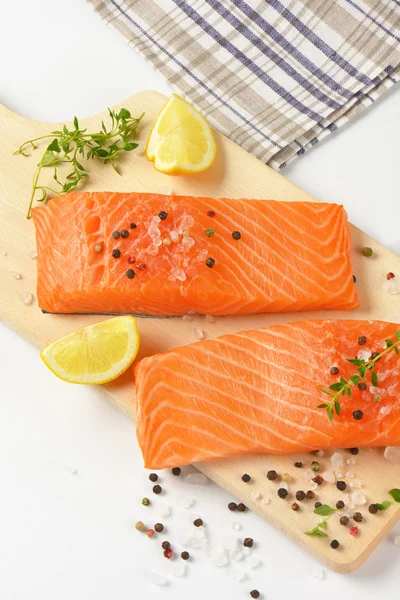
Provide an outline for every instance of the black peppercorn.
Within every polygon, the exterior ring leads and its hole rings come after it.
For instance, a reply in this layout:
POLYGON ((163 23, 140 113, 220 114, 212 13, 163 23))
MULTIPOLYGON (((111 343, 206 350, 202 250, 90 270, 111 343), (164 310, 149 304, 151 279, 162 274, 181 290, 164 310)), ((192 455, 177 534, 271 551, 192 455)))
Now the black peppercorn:
POLYGON ((157 484, 158 485, 153 486, 153 493, 158 494, 159 494, 163 491, 162 490, 161 486, 157 484))
POLYGON ((357 279, 355 275, 351 276, 353 277, 353 282, 356 283, 357 279))
POLYGON ((205 263, 208 268, 213 268, 213 267, 215 264, 215 259, 211 257, 209 257, 208 259, 207 257, 206 263, 205 263))
POLYGON ((239 240, 241 237, 241 233, 238 231, 233 231, 232 234, 232 238, 235 240, 239 240))
POLYGON ((339 500, 336 504, 336 508, 340 510, 344 508, 345 507, 345 503, 341 500, 339 500))
POLYGON ((295 511, 299 511, 300 509, 299 504, 295 502, 291 505, 292 510, 295 511))
POLYGON ((254 546, 253 545, 254 542, 252 538, 245 538, 243 542, 243 546, 250 548, 254 546))
POLYGON ((130 223, 130 228, 132 229, 134 229, 138 226, 134 223, 130 223))
POLYGON ((153 482, 156 482, 158 479, 158 475, 155 473, 151 473, 149 476, 149 480, 153 482))
POLYGON ((318 507, 322 506, 322 503, 317 501, 314 506, 316 508, 320 508, 318 507))
POLYGON ((159 212, 158 216, 162 221, 167 219, 168 213, 165 211, 160 211, 160 214, 159 212))
POLYGON ((377 505, 373 503, 373 504, 370 505, 368 509, 371 514, 377 514, 379 509, 377 505))
POLYGON ((135 271, 133 269, 129 269, 126 271, 126 275, 129 279, 133 279, 135 276, 135 271))
POLYGON ((277 493, 280 498, 285 499, 288 495, 288 491, 284 488, 279 488, 277 493))
POLYGON ((190 552, 184 551, 181 554, 181 558, 184 560, 188 560, 190 556, 189 553, 190 552))
POLYGON ((167 550, 169 549, 171 545, 169 541, 163 541, 161 545, 162 549, 167 550))
POLYGON ((243 482, 249 482, 251 478, 248 474, 243 474, 241 478, 243 482))
POLYGON ((357 410, 353 412, 352 415, 355 420, 361 420, 363 417, 363 412, 361 410, 357 410))
POLYGON ((346 489, 347 485, 344 481, 337 481, 336 486, 338 490, 343 491, 346 489))
MULTIPOLYGON (((378 357, 379 356, 379 352, 373 352, 371 355, 370 359, 372 360, 378 357)), ((380 359, 379 357, 378 362, 380 359)))
POLYGON ((353 455, 358 455, 359 453, 359 448, 355 447, 354 448, 350 448, 350 453, 353 455))
POLYGON ((250 592, 250 596, 255 599, 258 599, 260 596, 260 592, 257 590, 253 590, 250 592))
POLYGON ((245 512, 246 511, 246 507, 243 503, 239 503, 237 506, 237 510, 241 512, 245 512))
POLYGON ((121 237, 125 239, 129 237, 129 231, 125 229, 123 230, 121 230, 121 237))
POLYGON ((335 366, 330 369, 330 374, 335 375, 336 375, 340 372, 339 371, 338 367, 335 366))
POLYGON ((310 490, 308 490, 306 494, 307 499, 311 499, 311 500, 315 498, 315 494, 314 491, 310 490))
POLYGON ((230 502, 228 505, 228 509, 231 511, 236 511, 238 509, 238 505, 234 502, 230 502))
POLYGON ((365 391, 367 388, 367 384, 363 382, 361 382, 358 384, 358 388, 362 391, 365 391))
POLYGON ((301 501, 305 499, 306 497, 306 495, 304 491, 300 490, 296 492, 296 499, 299 501, 301 501))
POLYGON ((277 478, 277 472, 274 470, 269 470, 267 474, 267 479, 271 481, 276 480, 277 478))
POLYGON ((340 519, 340 524, 344 526, 347 526, 349 524, 350 520, 347 516, 342 516, 340 519))
POLYGON ((164 529, 164 525, 161 523, 156 523, 154 527, 154 529, 157 533, 161 533, 164 529))
POLYGON ((112 252, 112 256, 115 258, 120 258, 121 254, 120 250, 118 249, 114 249, 112 252))
POLYGON ((114 231, 113 233, 112 231, 112 236, 115 240, 119 239, 120 235, 120 232, 118 231, 114 231))
POLYGON ((299 461, 300 462, 295 462, 294 465, 296 468, 302 468, 303 464, 303 463, 299 461))
POLYGON ((204 524, 202 519, 201 518, 197 518, 193 523, 196 527, 200 527, 204 524))
POLYGON ((366 336, 360 336, 358 339, 358 344, 361 345, 365 345, 367 341, 367 340, 366 336))
POLYGON ((354 522, 355 521, 359 523, 363 521, 363 517, 361 513, 359 512, 355 512, 353 515, 354 522))
POLYGON ((176 467, 172 468, 172 474, 175 476, 179 476, 181 473, 181 468, 179 467, 176 467))
POLYGON ((331 548, 336 549, 339 547, 339 543, 338 540, 332 540, 332 542, 330 544, 331 548))

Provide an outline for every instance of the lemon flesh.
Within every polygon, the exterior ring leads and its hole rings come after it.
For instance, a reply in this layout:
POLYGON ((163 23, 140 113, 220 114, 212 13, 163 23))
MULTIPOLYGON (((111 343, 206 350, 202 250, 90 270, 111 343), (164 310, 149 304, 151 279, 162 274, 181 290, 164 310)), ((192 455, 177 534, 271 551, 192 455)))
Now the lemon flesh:
POLYGON ((213 163, 216 153, 216 145, 212 130, 203 116, 190 104, 174 93, 162 109, 150 133, 146 148, 146 157, 153 162, 156 170, 168 174, 179 174, 198 173, 205 170, 213 163))
POLYGON ((45 364, 56 376, 70 383, 93 384, 101 384, 114 380, 128 368, 137 356, 140 338, 135 317, 121 316, 97 323, 78 330, 52 343, 42 350, 40 355, 45 364))

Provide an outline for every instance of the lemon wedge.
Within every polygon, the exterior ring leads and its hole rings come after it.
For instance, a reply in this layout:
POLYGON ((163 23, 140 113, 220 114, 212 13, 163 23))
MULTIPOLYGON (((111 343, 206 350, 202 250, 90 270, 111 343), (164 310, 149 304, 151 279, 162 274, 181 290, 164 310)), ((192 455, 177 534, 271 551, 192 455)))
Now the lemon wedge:
POLYGON ((183 174, 198 173, 204 171, 213 163, 216 153, 216 144, 212 130, 203 116, 190 104, 176 94, 172 95, 160 112, 150 133, 145 152, 148 159, 153 162, 156 170, 168 174, 183 174))
POLYGON ((55 341, 42 350, 40 355, 45 364, 56 376, 70 383, 91 384, 102 384, 114 380, 130 366, 136 357, 139 349, 139 334, 135 317, 129 316, 120 316, 85 327, 55 341))

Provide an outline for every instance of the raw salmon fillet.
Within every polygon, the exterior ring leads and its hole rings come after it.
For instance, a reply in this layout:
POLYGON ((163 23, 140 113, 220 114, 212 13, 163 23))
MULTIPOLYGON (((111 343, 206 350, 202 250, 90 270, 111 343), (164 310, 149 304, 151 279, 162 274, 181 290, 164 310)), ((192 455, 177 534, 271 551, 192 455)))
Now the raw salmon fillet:
POLYGON ((350 236, 346 213, 341 205, 317 203, 219 199, 139 193, 104 193, 94 192, 62 195, 32 211, 36 229, 38 257, 38 299, 40 308, 52 313, 128 313, 154 315, 183 315, 191 311, 202 314, 218 315, 320 309, 350 309, 358 306, 349 256, 350 236), (122 231, 126 237, 113 238, 122 231))
POLYGON ((326 410, 317 406, 330 398, 318 388, 327 388, 341 377, 347 379, 358 369, 345 358, 354 358, 361 350, 382 352, 386 339, 394 336, 400 325, 381 322, 338 320, 313 320, 274 326, 259 330, 248 331, 197 343, 143 359, 135 367, 136 389, 136 419, 137 435, 147 468, 158 469, 235 455, 253 453, 268 453, 279 454, 320 449, 400 444, 400 358, 391 350, 376 363, 380 392, 371 387, 369 379, 366 392, 354 387, 352 396, 341 397, 341 413, 330 422, 326 410), (364 416, 356 421, 352 413, 360 409, 364 416), (339 375, 332 375, 329 370, 334 366, 339 367, 339 375), (368 338, 365 345, 358 345, 360 335, 368 338))

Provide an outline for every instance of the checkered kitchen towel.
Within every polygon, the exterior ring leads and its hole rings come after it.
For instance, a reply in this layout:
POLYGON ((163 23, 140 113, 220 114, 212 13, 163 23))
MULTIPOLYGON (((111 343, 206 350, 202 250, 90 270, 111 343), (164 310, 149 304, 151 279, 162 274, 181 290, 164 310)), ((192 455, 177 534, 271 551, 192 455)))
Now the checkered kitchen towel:
POLYGON ((400 0, 88 0, 104 20, 121 32, 128 42, 164 76, 173 89, 194 104, 208 119, 213 126, 261 160, 276 169, 280 169, 368 107, 400 79, 400 0))

